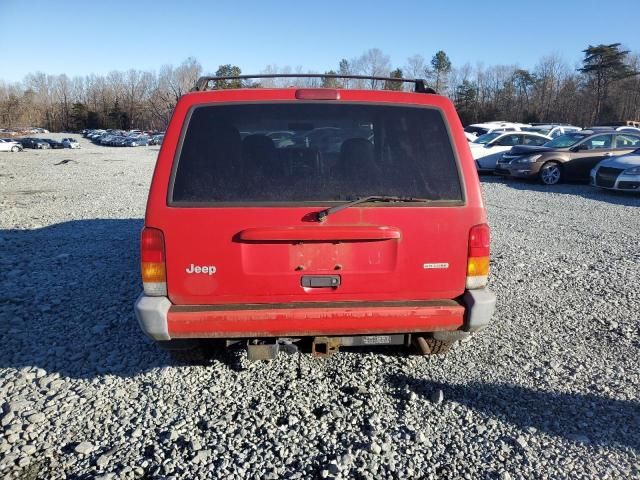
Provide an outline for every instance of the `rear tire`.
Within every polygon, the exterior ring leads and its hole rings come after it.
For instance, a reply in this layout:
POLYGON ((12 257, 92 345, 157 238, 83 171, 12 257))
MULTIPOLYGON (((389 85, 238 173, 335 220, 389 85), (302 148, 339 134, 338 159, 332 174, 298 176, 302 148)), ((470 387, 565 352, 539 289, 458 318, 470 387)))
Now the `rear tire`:
POLYGON ((443 342, 445 341, 438 340, 431 338, 426 338, 427 342, 431 350, 431 355, 435 355, 447 353, 450 349, 454 343, 443 342))
POLYGON ((11 149, 12 152, 16 152, 20 151, 19 147, 15 146, 14 145, 11 149))
POLYGON ((446 342, 442 340, 438 340, 428 336, 422 337, 415 337, 414 340, 414 345, 418 354, 425 355, 439 355, 444 354, 448 352, 455 342, 446 342), (417 339, 421 338, 421 340, 417 339))
POLYGON ((542 183, 546 185, 555 185, 559 183, 562 177, 562 170, 561 165, 557 162, 551 161, 544 164, 540 170, 539 177, 542 183))

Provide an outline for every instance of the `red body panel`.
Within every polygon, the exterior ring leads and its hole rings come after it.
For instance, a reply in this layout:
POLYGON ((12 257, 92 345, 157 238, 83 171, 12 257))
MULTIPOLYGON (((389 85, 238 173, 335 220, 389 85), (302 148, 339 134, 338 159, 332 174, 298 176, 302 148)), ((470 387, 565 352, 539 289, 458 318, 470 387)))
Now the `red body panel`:
POLYGON ((169 311, 169 326, 172 336, 284 335, 302 331, 322 334, 425 331, 458 328, 462 323, 463 309, 459 306, 436 309, 383 310, 377 309, 336 309, 325 313, 312 309, 279 309, 277 304, 295 302, 373 302, 454 299, 465 291, 469 231, 472 226, 487 222, 477 172, 460 122, 451 101, 438 95, 384 91, 340 90, 340 102, 357 102, 431 106, 441 110, 449 127, 458 161, 465 202, 464 206, 430 207, 402 204, 357 205, 328 216, 322 224, 308 222, 318 211, 329 206, 257 207, 168 207, 167 202, 168 185, 182 127, 191 107, 202 104, 239 102, 296 101, 296 89, 241 89, 190 93, 182 97, 175 110, 160 151, 149 195, 145 224, 164 231, 168 295, 174 305, 275 304, 267 315, 264 310, 252 311, 249 305, 242 311, 217 310, 169 311), (301 286, 301 275, 330 275, 342 277, 339 288, 306 288, 301 286), (215 266, 214 274, 186 274, 190 266, 215 266))

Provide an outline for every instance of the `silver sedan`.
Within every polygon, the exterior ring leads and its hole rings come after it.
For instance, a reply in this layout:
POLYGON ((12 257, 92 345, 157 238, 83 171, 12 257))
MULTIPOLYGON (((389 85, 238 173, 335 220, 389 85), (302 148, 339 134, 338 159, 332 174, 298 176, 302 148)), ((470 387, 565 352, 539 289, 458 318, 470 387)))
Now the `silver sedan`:
POLYGON ((640 148, 631 153, 606 159, 597 164, 591 171, 591 184, 598 187, 615 190, 624 191, 636 191, 640 192, 640 148))

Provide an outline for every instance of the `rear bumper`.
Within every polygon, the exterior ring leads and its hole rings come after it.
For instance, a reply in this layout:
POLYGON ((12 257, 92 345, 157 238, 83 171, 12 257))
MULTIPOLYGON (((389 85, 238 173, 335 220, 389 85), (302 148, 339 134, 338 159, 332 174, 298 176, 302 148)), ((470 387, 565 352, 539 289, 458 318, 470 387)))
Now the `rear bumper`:
POLYGON ((321 304, 298 303, 294 304, 263 305, 175 306, 165 297, 149 297, 141 295, 135 303, 136 316, 141 328, 149 337, 159 341, 183 338, 230 338, 330 336, 335 335, 362 335, 384 333, 403 333, 460 330, 472 332, 482 329, 489 324, 495 308, 495 295, 487 289, 466 291, 460 300, 393 302, 348 302, 321 304))

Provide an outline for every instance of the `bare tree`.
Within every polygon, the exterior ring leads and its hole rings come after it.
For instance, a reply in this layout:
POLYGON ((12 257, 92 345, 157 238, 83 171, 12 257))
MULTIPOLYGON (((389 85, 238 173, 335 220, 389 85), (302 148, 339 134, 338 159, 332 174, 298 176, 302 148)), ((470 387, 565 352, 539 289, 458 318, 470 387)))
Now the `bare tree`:
MULTIPOLYGON (((341 59, 335 69, 342 75, 361 74, 371 76, 399 76, 402 72, 408 77, 426 77, 437 84, 442 94, 451 96, 464 122, 490 120, 568 122, 587 127, 595 121, 640 120, 640 75, 630 75, 640 70, 640 56, 623 51, 616 58, 623 63, 615 67, 626 75, 608 75, 606 58, 595 57, 588 63, 595 66, 584 71, 586 63, 570 67, 559 55, 543 56, 531 71, 515 65, 494 65, 486 67, 482 64, 446 68, 445 53, 431 69, 420 54, 409 57, 404 68, 391 72, 391 59, 380 50, 373 48, 352 60, 341 59), (600 91, 596 88, 599 74, 610 76, 601 78, 600 91), (440 77, 433 77, 439 71, 440 77)), ((29 74, 20 82, 0 82, 0 127, 42 126, 54 130, 74 128, 165 128, 180 97, 192 89, 204 69, 196 59, 188 58, 178 66, 165 65, 157 72, 145 72, 133 69, 125 72, 115 71, 108 74, 69 78, 65 75, 50 75, 40 72, 29 74)), ((275 87, 300 86, 310 87, 398 88, 397 84, 372 81, 324 81, 319 78, 297 78, 293 79, 267 79, 228 86, 275 87)), ((280 66, 273 64, 266 67, 262 73, 304 73, 303 67, 280 66)))
POLYGON ((409 78, 426 78, 428 75, 428 69, 423 56, 419 54, 415 54, 408 58, 406 64, 403 68, 403 70, 409 78))
MULTIPOLYGON (((355 60, 351 62, 355 71, 359 74, 369 76, 388 76, 391 69, 390 57, 377 48, 373 48, 368 50, 355 60)), ((375 80, 368 80, 366 84, 368 88, 375 89, 379 87, 379 82, 375 80)))

